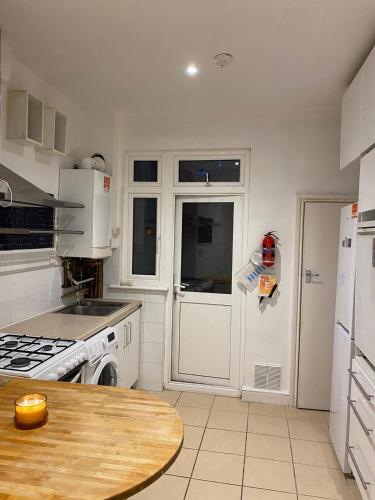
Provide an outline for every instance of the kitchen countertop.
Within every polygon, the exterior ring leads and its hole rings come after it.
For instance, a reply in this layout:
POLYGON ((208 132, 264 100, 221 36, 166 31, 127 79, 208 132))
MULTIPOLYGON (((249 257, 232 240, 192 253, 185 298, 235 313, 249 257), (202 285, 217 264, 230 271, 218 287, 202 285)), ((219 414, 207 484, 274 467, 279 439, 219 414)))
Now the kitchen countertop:
MULTIPOLYGON (((66 314, 57 314, 53 312, 48 312, 30 319, 2 328, 0 332, 11 333, 39 337, 60 338, 70 340, 85 340, 89 338, 106 327, 112 326, 128 316, 139 308, 143 303, 138 300, 132 300, 124 299, 129 304, 108 316, 85 316, 66 314)), ((117 300, 108 299, 109 303, 117 300)))
POLYGON ((0 449, 1 455, 0 498, 79 498, 84 499, 127 498, 149 485, 168 469, 178 455, 183 442, 183 424, 176 411, 167 403, 145 391, 131 390, 121 388, 24 379, 7 379, 0 377, 0 449), (16 429, 13 424, 14 400, 22 395, 39 391, 47 395, 49 416, 47 424, 41 428, 27 431, 16 429))

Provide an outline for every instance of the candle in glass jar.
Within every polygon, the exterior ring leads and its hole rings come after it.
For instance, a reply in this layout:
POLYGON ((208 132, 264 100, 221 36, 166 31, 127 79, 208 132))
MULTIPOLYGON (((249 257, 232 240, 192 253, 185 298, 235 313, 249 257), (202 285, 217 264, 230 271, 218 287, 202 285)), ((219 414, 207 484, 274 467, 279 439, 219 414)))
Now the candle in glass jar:
POLYGON ((15 423, 17 427, 28 429, 40 426, 46 422, 47 416, 47 397, 43 394, 29 394, 16 399, 15 404, 15 423))

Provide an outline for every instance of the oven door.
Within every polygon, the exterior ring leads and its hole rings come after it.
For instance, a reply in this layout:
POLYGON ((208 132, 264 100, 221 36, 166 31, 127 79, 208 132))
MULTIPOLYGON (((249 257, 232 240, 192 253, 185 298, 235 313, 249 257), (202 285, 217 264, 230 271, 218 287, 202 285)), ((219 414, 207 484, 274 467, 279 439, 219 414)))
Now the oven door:
POLYGON ((355 342, 357 346, 370 361, 373 364, 375 364, 375 331, 374 327, 375 323, 375 221, 372 221, 371 226, 367 222, 366 227, 358 227, 357 248, 356 273, 355 302, 355 342))
POLYGON ((85 363, 82 363, 74 368, 58 380, 61 381, 73 383, 83 383, 83 367, 85 363))
POLYGON ((98 362, 93 375, 91 383, 96 385, 115 386, 119 386, 119 372, 118 359, 112 354, 105 354, 98 362))

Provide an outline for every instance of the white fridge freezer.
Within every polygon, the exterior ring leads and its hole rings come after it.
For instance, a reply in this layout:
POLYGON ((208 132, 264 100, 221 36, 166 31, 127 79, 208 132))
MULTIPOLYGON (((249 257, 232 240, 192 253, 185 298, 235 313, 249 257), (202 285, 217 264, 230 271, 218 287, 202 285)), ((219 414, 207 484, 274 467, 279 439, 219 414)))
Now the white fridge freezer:
POLYGON ((354 302, 356 243, 356 227, 357 223, 356 212, 356 206, 351 204, 341 209, 341 216, 338 263, 336 301, 334 339, 332 371, 331 399, 330 416, 330 433, 332 442, 342 469, 345 473, 351 472, 348 460, 348 453, 346 447, 349 429, 349 414, 348 397, 350 393, 350 381, 349 370, 354 352, 353 338, 354 334, 353 322, 354 302))

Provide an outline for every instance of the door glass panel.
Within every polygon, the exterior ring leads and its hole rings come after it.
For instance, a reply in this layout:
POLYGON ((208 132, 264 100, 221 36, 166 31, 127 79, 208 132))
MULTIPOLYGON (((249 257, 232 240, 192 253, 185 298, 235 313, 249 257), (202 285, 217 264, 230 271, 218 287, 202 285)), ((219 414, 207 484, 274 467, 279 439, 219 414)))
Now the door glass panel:
POLYGON ((232 261, 233 239, 233 224, 234 202, 214 202, 198 203, 183 203, 182 225, 181 278, 181 283, 186 286, 185 291, 192 292, 231 294, 232 288, 232 261))
POLYGON ((157 182, 158 178, 158 160, 135 160, 133 164, 134 166, 134 173, 133 182, 157 182))
POLYGON ((207 180, 210 182, 240 182, 240 169, 241 167, 239 159, 231 159, 229 160, 183 160, 179 161, 179 182, 206 182, 207 180))
POLYGON ((109 363, 104 366, 104 367, 98 379, 98 381, 97 385, 112 386, 117 386, 117 371, 113 364, 109 363))
POLYGON ((133 243, 132 266, 132 274, 137 275, 156 275, 156 255, 157 221, 157 198, 133 198, 133 243))

